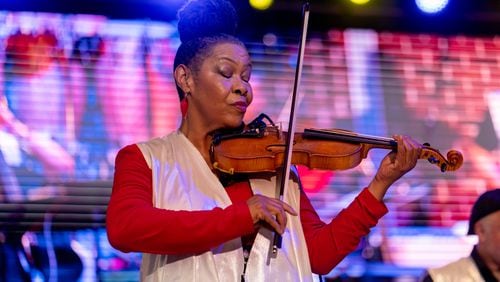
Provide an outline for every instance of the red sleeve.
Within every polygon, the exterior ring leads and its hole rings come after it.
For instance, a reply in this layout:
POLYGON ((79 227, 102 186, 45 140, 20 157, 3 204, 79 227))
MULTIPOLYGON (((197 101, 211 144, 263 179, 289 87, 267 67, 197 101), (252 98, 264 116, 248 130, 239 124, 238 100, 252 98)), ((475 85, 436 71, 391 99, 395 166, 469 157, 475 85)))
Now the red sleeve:
POLYGON ((312 272, 320 274, 327 274, 347 255, 356 249, 362 237, 368 234, 371 227, 375 226, 380 218, 387 213, 387 209, 385 205, 379 201, 365 188, 348 207, 344 209, 328 224, 321 221, 318 215, 312 206, 306 194, 302 191, 301 200, 300 215, 311 263, 312 272))
POLYGON ((106 224, 108 237, 112 246, 119 250, 126 252, 130 251, 161 254, 178 254, 201 253, 219 245, 224 242, 254 232, 254 228, 249 209, 245 202, 236 203, 224 209, 220 208, 204 211, 174 211, 155 208, 152 203, 152 173, 137 145, 130 145, 120 150, 116 158, 113 188, 107 211, 106 224))

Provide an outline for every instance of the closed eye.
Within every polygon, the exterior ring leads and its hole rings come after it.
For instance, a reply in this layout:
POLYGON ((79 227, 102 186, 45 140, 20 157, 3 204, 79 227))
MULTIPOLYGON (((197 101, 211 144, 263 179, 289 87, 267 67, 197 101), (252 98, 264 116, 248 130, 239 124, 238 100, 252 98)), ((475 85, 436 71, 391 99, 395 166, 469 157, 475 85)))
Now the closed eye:
POLYGON ((242 80, 246 82, 249 82, 251 77, 249 73, 243 73, 241 77, 242 80))
POLYGON ((231 78, 232 75, 227 73, 221 72, 220 71, 220 75, 224 77, 225 78, 231 78))

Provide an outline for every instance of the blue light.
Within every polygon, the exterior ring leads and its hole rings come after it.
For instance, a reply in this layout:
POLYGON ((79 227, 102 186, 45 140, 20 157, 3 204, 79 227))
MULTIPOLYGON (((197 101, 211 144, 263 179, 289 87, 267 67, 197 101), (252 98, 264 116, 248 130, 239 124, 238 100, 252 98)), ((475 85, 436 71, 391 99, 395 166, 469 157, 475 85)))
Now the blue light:
POLYGON ((439 12, 443 10, 446 6, 448 4, 449 0, 416 0, 416 4, 420 10, 426 13, 434 14, 439 12))

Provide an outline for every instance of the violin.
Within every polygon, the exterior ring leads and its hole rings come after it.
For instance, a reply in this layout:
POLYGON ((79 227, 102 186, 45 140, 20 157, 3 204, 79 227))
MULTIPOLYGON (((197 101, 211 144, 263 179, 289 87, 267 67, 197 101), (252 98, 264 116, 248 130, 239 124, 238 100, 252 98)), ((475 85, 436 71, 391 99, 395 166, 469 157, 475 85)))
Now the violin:
MULTIPOLYGON (((397 143, 394 139, 360 134, 345 130, 305 129, 304 132, 294 133, 291 164, 304 165, 311 169, 330 170, 344 170, 356 167, 367 157, 369 151, 374 148, 394 150, 397 148, 397 143)), ((212 164, 215 169, 226 174, 266 172, 276 172, 278 168, 283 166, 287 132, 281 131, 276 125, 263 127, 262 126, 243 131, 239 134, 234 134, 227 136, 214 136, 210 152, 212 164)), ((463 156, 459 151, 450 150, 445 158, 438 150, 425 143, 419 159, 426 159, 432 164, 436 165, 442 172, 459 170, 463 162, 463 156)))
MULTIPOLYGON (((302 70, 310 7, 307 1, 303 6, 303 22, 293 89, 291 97, 288 132, 284 132, 274 125, 270 127, 260 125, 264 122, 255 120, 258 126, 245 130, 241 133, 219 134, 214 135, 210 149, 210 156, 213 168, 223 173, 231 174, 240 173, 276 172, 277 198, 282 200, 288 183, 291 164, 305 165, 311 169, 336 170, 343 170, 355 167, 367 156, 370 149, 374 148, 397 149, 397 140, 364 135, 342 130, 307 129, 303 132, 296 133, 294 124, 296 118, 297 96, 302 70)), ((442 172, 456 170, 463 164, 463 158, 460 152, 453 150, 448 153, 446 158, 428 144, 425 144, 419 157, 437 165, 442 172)), ((276 258, 278 250, 281 246, 282 236, 274 231, 274 238, 270 246, 266 264, 270 265, 271 258, 276 258)))

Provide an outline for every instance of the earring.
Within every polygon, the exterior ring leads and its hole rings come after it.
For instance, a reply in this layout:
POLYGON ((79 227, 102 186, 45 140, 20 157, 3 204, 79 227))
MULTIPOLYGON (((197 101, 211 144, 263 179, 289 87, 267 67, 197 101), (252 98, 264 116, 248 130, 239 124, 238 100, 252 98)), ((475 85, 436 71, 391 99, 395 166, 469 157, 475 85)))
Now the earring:
POLYGON ((183 119, 186 118, 188 108, 188 104, 187 95, 189 95, 189 93, 187 93, 184 98, 180 101, 180 105, 182 117, 183 119))

